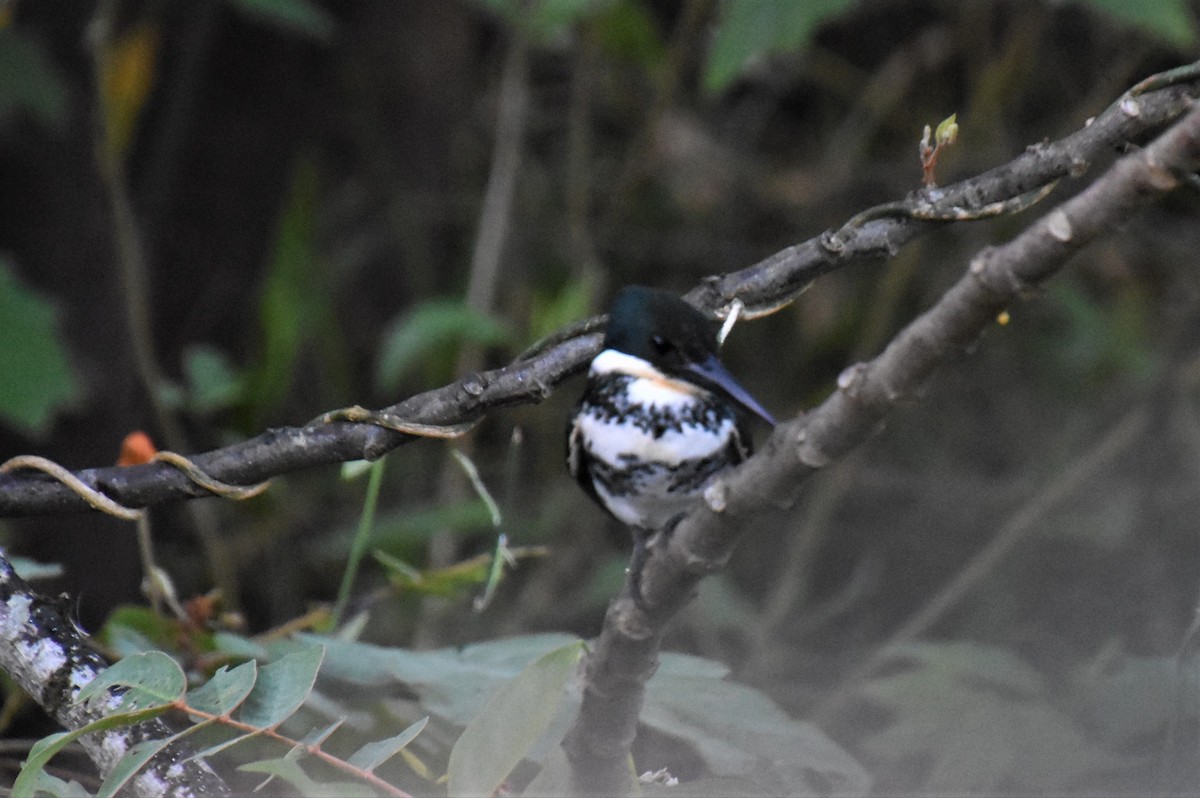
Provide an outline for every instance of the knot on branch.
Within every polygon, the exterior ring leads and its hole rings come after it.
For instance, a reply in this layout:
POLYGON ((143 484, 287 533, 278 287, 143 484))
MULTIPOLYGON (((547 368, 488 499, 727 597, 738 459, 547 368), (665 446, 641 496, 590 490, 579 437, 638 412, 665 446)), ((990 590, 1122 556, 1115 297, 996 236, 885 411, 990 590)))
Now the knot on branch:
POLYGON ((1010 261, 1001 261, 996 256, 997 248, 989 246, 981 250, 969 263, 969 273, 976 282, 997 300, 1003 300, 1016 296, 1026 296, 1032 293, 1033 286, 1022 279, 1013 269, 1010 261))

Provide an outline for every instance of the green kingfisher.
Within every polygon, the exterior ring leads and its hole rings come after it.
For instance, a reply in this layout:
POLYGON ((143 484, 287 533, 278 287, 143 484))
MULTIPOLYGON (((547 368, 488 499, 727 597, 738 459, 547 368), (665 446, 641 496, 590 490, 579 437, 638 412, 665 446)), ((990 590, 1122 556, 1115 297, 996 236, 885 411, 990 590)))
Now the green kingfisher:
POLYGON ((633 597, 641 605, 640 572, 655 535, 668 532, 697 501, 715 476, 741 463, 750 453, 750 438, 746 426, 746 410, 774 426, 775 420, 729 373, 717 358, 717 325, 692 306, 668 291, 632 286, 621 290, 612 305, 602 351, 591 362, 586 387, 568 429, 568 469, 587 494, 617 519, 631 527, 635 546, 629 568, 633 597))

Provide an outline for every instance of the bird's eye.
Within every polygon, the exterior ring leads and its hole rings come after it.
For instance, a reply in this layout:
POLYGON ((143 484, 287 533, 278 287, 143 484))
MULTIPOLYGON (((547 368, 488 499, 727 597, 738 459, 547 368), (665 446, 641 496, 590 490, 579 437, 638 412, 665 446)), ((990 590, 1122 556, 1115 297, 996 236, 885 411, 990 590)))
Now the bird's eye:
POLYGON ((674 347, 668 340, 661 336, 656 335, 651 338, 651 343, 656 353, 662 355, 673 351, 674 347))

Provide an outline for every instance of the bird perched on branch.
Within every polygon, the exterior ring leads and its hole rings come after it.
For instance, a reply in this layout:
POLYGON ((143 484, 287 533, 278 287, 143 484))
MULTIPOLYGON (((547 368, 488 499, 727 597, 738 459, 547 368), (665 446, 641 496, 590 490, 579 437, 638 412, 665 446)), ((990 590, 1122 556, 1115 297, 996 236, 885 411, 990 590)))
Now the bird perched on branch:
POLYGON ((729 373, 717 358, 717 325, 692 306, 669 292, 634 285, 619 292, 611 308, 603 349, 590 364, 587 385, 568 428, 568 468, 585 492, 616 518, 631 527, 635 544, 629 568, 633 599, 641 605, 640 575, 649 549, 658 534, 668 532, 699 499, 714 477, 743 461, 751 451, 745 423, 747 411, 774 425, 774 419, 729 373))

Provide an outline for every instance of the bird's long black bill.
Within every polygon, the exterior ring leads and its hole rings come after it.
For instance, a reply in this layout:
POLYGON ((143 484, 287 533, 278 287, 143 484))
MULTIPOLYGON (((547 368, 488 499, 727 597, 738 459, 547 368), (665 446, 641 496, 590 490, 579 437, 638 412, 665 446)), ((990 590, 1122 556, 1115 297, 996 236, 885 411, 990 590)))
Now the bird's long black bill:
POLYGON ((736 381, 715 356, 710 356, 702 362, 688 364, 687 369, 699 378, 701 382, 721 392, 749 411, 758 416, 772 426, 777 423, 772 415, 764 408, 736 381))

